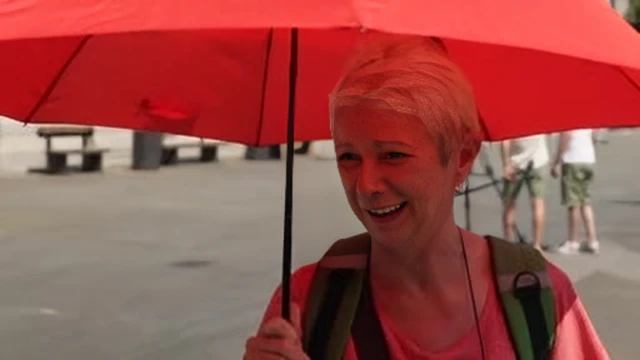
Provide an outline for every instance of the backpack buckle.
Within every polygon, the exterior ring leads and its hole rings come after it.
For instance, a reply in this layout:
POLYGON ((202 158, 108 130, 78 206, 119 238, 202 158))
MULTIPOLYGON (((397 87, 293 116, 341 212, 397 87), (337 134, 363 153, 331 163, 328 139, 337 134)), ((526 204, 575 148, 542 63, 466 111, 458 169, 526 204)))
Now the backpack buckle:
POLYGON ((535 273, 528 271, 523 271, 516 275, 513 281, 513 288, 514 296, 520 301, 539 296, 541 292, 541 282, 539 278, 535 273))

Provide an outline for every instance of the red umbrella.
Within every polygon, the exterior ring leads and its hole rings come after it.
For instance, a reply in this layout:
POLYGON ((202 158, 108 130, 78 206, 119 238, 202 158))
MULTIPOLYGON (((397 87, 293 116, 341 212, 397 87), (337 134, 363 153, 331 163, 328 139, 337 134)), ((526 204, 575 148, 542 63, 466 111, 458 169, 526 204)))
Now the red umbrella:
POLYGON ((45 123, 77 123, 160 131, 207 137, 255 145, 283 143, 286 139, 290 27, 300 27, 296 114, 296 140, 328 139, 327 95, 335 83, 344 60, 362 34, 353 27, 442 37, 449 51, 472 81, 490 140, 582 126, 595 127, 636 126, 640 121, 636 104, 640 103, 638 88, 640 61, 640 37, 605 1, 545 0, 529 3, 504 0, 479 1, 385 0, 351 2, 343 0, 214 1, 188 0, 181 2, 150 0, 114 4, 105 1, 55 2, 18 0, 2 7, 0 21, 0 78, 0 114, 28 122, 45 123))
POLYGON ((540 0, 533 3, 508 0, 467 1, 407 0, 234 0, 163 0, 58 2, 17 0, 0 7, 0 72, 0 114, 28 122, 89 124, 184 134, 257 145, 288 142, 283 281, 283 299, 287 299, 290 268, 292 141, 329 138, 327 95, 335 83, 348 53, 363 35, 361 29, 439 37, 473 83, 488 140, 583 127, 637 126, 640 122, 636 107, 640 100, 640 36, 603 0, 540 0), (294 135, 293 117, 297 118, 294 135))

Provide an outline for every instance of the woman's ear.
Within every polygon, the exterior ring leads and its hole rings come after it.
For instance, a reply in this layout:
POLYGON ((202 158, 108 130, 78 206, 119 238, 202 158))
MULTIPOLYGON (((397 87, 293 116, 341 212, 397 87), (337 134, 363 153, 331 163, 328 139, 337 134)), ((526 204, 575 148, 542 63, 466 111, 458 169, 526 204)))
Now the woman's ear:
POLYGON ((463 143, 458 153, 457 165, 456 174, 456 184, 460 184, 465 181, 471 171, 476 158, 479 152, 481 144, 481 141, 473 139, 474 140, 469 140, 463 143))

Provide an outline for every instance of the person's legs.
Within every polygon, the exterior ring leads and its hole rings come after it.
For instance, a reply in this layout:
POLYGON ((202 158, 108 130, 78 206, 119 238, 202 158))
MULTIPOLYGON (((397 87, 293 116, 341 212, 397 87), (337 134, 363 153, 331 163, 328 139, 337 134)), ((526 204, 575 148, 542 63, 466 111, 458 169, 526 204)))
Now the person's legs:
POLYGON ((597 253, 599 250, 598 238, 596 234, 595 218, 593 208, 591 204, 591 198, 589 190, 590 185, 593 179, 593 168, 589 165, 580 165, 580 175, 579 179, 580 187, 581 216, 584 224, 587 235, 587 241, 583 249, 590 252, 597 253))
POLYGON ((580 207, 576 206, 567 206, 568 222, 568 238, 566 242, 559 247, 557 251, 563 254, 573 254, 577 252, 580 248, 580 244, 578 240, 578 233, 580 217, 580 207))
POLYGON ((579 226, 580 218, 581 212, 580 214, 581 207, 577 206, 569 206, 568 209, 568 242, 574 244, 579 244, 579 226))
POLYGON ((563 164, 562 168, 561 185, 562 205, 567 208, 568 218, 568 237, 566 242, 558 248, 558 251, 565 254, 575 253, 579 248, 578 233, 580 217, 580 203, 579 188, 576 179, 576 170, 574 164, 563 164))
POLYGON ((595 221, 592 206, 590 205, 586 205, 581 207, 582 213, 582 217, 586 228, 587 236, 587 242, 582 245, 581 250, 595 254, 598 254, 600 249, 599 241, 598 241, 596 233, 595 221))
POLYGON ((545 201, 544 196, 545 192, 544 179, 542 175, 543 169, 532 169, 527 176, 527 185, 531 201, 532 211, 533 235, 533 246, 541 251, 545 228, 546 217, 545 208, 545 201))
POLYGON ((503 220, 503 227, 505 239, 512 242, 515 241, 515 229, 514 229, 516 217, 516 202, 522 183, 522 178, 518 176, 513 180, 504 180, 503 185, 503 201, 504 205, 503 220))
POLYGON ((587 241, 592 244, 598 242, 596 234, 595 217, 593 211, 592 205, 585 205, 581 207, 582 217, 586 229, 587 237, 587 241))
POLYGON ((534 239, 533 246, 538 249, 542 249, 546 218, 545 209, 545 203, 544 198, 537 197, 532 199, 533 223, 533 235, 534 239))
POLYGON ((515 241, 515 232, 514 225, 515 227, 516 209, 516 199, 506 199, 505 202, 503 217, 503 223, 504 235, 505 239, 512 242, 515 241))

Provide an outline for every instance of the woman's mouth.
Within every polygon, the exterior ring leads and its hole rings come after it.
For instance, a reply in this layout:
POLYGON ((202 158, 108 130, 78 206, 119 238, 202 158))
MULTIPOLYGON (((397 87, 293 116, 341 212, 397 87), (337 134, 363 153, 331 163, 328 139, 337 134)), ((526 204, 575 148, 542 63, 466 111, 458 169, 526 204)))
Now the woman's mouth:
POLYGON ((382 208, 373 210, 368 210, 369 214, 376 219, 388 219, 394 217, 398 214, 403 210, 407 203, 408 202, 402 202, 402 203, 395 205, 382 208))

